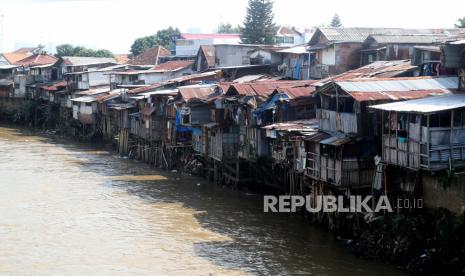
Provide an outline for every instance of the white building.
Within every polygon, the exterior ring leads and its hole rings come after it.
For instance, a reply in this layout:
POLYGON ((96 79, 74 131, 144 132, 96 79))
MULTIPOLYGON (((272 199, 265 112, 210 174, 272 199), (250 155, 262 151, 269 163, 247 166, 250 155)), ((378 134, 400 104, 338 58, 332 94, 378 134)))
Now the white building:
POLYGON ((229 44, 239 44, 241 40, 240 34, 181 34, 180 38, 176 40, 176 56, 195 56, 197 53, 201 45, 206 45, 229 44))

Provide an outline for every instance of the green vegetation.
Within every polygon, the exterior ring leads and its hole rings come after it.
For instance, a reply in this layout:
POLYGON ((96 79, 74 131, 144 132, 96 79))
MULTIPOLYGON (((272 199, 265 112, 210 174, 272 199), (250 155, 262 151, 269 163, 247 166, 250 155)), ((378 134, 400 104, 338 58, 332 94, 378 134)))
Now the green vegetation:
POLYGON ((174 47, 175 38, 180 35, 180 29, 169 26, 168 28, 160 30, 154 35, 137 38, 132 45, 130 50, 133 56, 137 56, 146 50, 155 46, 158 45, 162 46, 170 50, 172 50, 174 47))
POLYGON ((59 56, 70 56, 91 57, 113 57, 113 53, 110 51, 106 49, 101 49, 95 50, 80 46, 74 46, 70 44, 61 44, 56 47, 58 57, 59 56))
POLYGON ((229 23, 222 23, 218 26, 217 31, 217 33, 240 33, 240 26, 234 27, 229 23))
POLYGON ((276 31, 276 27, 273 21, 274 20, 273 7, 273 2, 269 0, 249 0, 248 5, 246 17, 243 23, 244 26, 241 30, 241 38, 243 43, 252 44, 274 44, 275 37, 276 31))
POLYGON ((342 23, 340 18, 338 14, 335 14, 332 19, 330 23, 329 24, 330 27, 342 27, 342 23))

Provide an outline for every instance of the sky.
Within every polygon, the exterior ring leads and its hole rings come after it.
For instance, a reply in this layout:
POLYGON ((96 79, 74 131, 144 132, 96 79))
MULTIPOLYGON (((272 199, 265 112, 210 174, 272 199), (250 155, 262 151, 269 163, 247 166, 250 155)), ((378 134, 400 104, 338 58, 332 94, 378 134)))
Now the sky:
MULTIPOLYGON (((171 26, 176 26, 183 32, 196 32, 211 33, 215 31, 219 23, 241 24, 245 16, 248 0, 171 0, 167 1, 149 0, 0 0, 0 11, 3 15, 3 30, 0 34, 0 51, 8 52, 20 47, 33 46, 40 44, 46 45, 46 50, 54 52, 55 46, 64 43, 94 48, 106 48, 117 54, 128 53, 132 43, 136 38, 154 34, 157 30, 171 26)), ((334 14, 338 13, 344 27, 394 27, 417 28, 452 28, 458 18, 465 17, 465 0, 446 0, 442 2, 411 0, 365 1, 357 0, 326 0, 322 1, 308 0, 274 0, 275 24, 306 28, 328 24, 334 14)))

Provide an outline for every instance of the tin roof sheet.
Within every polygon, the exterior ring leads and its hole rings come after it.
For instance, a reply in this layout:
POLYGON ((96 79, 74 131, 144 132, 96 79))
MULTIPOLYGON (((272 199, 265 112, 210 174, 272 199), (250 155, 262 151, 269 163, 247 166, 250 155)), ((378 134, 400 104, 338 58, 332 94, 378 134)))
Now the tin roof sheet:
POLYGON ((200 86, 195 85, 197 86, 190 86, 178 87, 180 95, 186 102, 195 99, 207 99, 209 95, 215 91, 216 85, 200 86))
POLYGON ((92 65, 99 64, 112 63, 116 64, 117 63, 115 59, 114 58, 98 57, 88 57, 68 56, 63 56, 62 59, 63 59, 65 64, 69 66, 77 66, 92 65))
POLYGON ((438 35, 442 34, 447 35, 452 35, 460 32, 460 30, 454 29, 415 29, 393 28, 370 28, 356 27, 352 28, 336 27, 321 27, 323 28, 318 28, 310 40, 310 44, 318 43, 321 33, 329 41, 333 41, 356 42, 362 43, 369 35, 412 35, 414 34, 419 35, 423 35, 434 34, 438 35))
POLYGON ((351 142, 351 139, 347 137, 340 137, 332 136, 330 137, 325 139, 319 142, 322 144, 337 146, 340 146, 348 143, 351 142))
POLYGON ((439 96, 406 101, 396 102, 390 103, 371 106, 369 107, 376 109, 388 111, 404 112, 421 113, 432 113, 436 112, 461 108, 465 108, 465 94, 451 94, 447 95, 439 96))
POLYGON ((382 78, 376 79, 355 79, 348 81, 336 81, 337 85, 347 92, 379 92, 402 91, 427 90, 437 90, 441 89, 443 90, 456 89, 458 85, 458 77, 414 77, 412 78, 400 78, 386 79, 382 78))

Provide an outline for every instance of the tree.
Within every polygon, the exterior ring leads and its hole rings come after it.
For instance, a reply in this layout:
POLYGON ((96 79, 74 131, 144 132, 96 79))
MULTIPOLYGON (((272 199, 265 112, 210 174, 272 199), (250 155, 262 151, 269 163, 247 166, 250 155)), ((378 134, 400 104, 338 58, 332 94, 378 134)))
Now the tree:
POLYGON ((175 41, 180 35, 181 34, 178 28, 174 28, 170 26, 168 28, 157 31, 156 35, 156 39, 158 43, 158 45, 160 45, 168 49, 173 49, 175 45, 175 41))
POLYGON ((240 26, 234 27, 229 23, 220 23, 217 29, 217 33, 240 33, 240 26))
POLYGON ((157 40, 155 35, 151 35, 153 36, 149 36, 138 38, 136 39, 132 45, 130 50, 133 56, 136 56, 140 54, 146 50, 155 46, 156 44, 157 46, 157 40))
POLYGON ((244 27, 241 30, 241 39, 243 43, 254 44, 273 44, 275 39, 276 27, 273 21, 274 17, 273 10, 273 2, 270 0, 249 0, 248 5, 246 17, 243 23, 244 27))
POLYGON ((92 57, 113 57, 113 53, 107 49, 103 49, 95 50, 80 46, 74 46, 70 44, 61 44, 56 47, 58 57, 59 56, 71 56, 92 57))
POLYGON ((335 14, 332 19, 329 25, 331 27, 342 27, 341 19, 340 18, 338 14, 335 14))
POLYGON ((70 44, 61 44, 56 47, 58 57, 59 56, 73 56, 74 54, 74 47, 70 44))
POLYGON ((465 28, 465 17, 461 18, 460 18, 457 20, 458 24, 455 24, 455 27, 458 28, 465 28))
POLYGON ((130 50, 133 56, 137 56, 146 50, 155 46, 158 45, 162 46, 168 49, 174 49, 175 37, 179 37, 180 33, 179 28, 170 27, 160 30, 154 35, 137 38, 132 45, 130 50))

